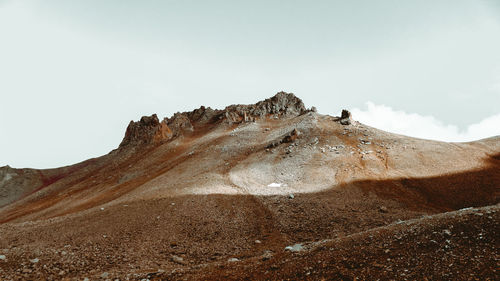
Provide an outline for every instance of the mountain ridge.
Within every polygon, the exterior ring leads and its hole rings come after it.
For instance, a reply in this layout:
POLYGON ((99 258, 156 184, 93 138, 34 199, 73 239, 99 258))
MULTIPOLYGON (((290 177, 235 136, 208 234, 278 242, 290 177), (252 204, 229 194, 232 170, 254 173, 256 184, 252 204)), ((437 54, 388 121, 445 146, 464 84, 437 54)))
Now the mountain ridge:
MULTIPOLYGON (((168 279, 245 279, 251 274, 258 279, 308 279, 301 267, 301 255, 312 256, 316 262, 328 261, 334 268, 325 270, 309 265, 313 279, 337 277, 350 280, 357 276, 381 276, 398 280, 398 272, 389 272, 387 268, 405 268, 394 260, 411 259, 409 248, 428 244, 428 237, 433 237, 432 228, 411 236, 413 242, 398 244, 399 235, 391 225, 406 220, 428 221, 425 217, 471 207, 481 207, 492 213, 483 216, 471 214, 464 223, 458 213, 450 217, 451 222, 440 222, 435 226, 454 233, 452 227, 463 228, 468 234, 479 230, 491 234, 499 222, 487 217, 495 217, 500 199, 500 137, 465 143, 449 143, 412 138, 379 130, 355 121, 347 110, 338 117, 319 114, 314 108, 306 109, 301 100, 289 93, 279 93, 272 98, 250 105, 232 105, 220 110, 201 108, 160 120, 155 114, 130 123, 120 146, 107 154, 69 166, 48 170, 0 168, 0 248, 0 279, 80 279, 87 277, 94 279, 118 278, 136 280, 147 278, 161 280, 168 279), (364 251, 372 247, 357 241, 361 248, 350 248, 343 241, 372 229, 392 234, 388 237, 373 236, 377 245, 393 243, 389 253, 376 251, 378 266, 367 264, 364 251), (342 251, 318 249, 319 253, 307 246, 325 240, 329 248, 342 247, 342 251), (296 262, 285 271, 278 270, 285 259, 296 262), (343 254, 345 261, 334 262, 343 254)), ((457 251, 480 268, 474 276, 482 279, 495 274, 490 265, 473 256, 481 251, 491 252, 499 239, 488 238, 468 249, 466 241, 458 235, 457 251)), ((449 271, 446 279, 463 279, 471 273, 464 264, 449 271)), ((423 272, 438 280, 442 270, 420 269, 407 275, 421 280, 423 272)), ((443 264, 440 259, 444 255, 429 255, 425 247, 420 249, 425 264, 443 264)), ((450 246, 445 238, 436 242, 442 250, 450 246)), ((411 225, 400 227, 411 231, 411 225)))
POLYGON ((208 124, 213 124, 219 122, 226 122, 229 124, 237 124, 245 122, 253 122, 257 119, 269 117, 276 118, 288 118, 298 116, 306 113, 312 111, 305 108, 303 101, 292 93, 279 92, 272 97, 256 103, 247 105, 237 104, 230 105, 223 109, 213 109, 209 107, 202 106, 192 111, 182 112, 178 112, 170 117, 166 117, 160 122, 156 114, 149 116, 143 116, 138 122, 130 121, 125 136, 120 145, 120 147, 130 144, 142 144, 159 143, 163 141, 168 141, 186 132, 193 132, 194 128, 208 124))

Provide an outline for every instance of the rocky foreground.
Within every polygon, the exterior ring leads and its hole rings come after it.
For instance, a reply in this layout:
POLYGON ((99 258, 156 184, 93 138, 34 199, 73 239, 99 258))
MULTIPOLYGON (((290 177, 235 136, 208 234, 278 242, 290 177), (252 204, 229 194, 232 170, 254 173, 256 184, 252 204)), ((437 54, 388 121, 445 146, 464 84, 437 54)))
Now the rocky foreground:
POLYGON ((354 121, 347 110, 337 117, 318 114, 314 108, 308 109, 295 95, 282 92, 271 98, 252 105, 233 105, 221 110, 202 107, 191 112, 178 113, 161 121, 155 114, 130 123, 120 146, 109 154, 71 166, 47 170, 0 167, 0 280, 222 280, 281 280, 427 280, 497 280, 499 264, 498 250, 500 171, 500 137, 468 143, 446 143, 410 138, 381 131, 354 121))

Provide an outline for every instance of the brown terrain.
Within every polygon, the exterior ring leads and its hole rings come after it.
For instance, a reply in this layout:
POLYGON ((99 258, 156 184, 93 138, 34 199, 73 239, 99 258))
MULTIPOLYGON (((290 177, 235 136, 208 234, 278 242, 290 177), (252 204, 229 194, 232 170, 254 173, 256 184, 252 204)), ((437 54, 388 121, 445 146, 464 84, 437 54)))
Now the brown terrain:
POLYGON ((281 92, 271 98, 253 105, 231 105, 220 111, 202 107, 191 112, 179 113, 160 121, 155 114, 130 123, 120 146, 106 155, 66 167, 48 170, 0 168, 0 280, 362 280, 499 280, 500 208, 500 137, 465 143, 449 143, 411 138, 378 130, 354 121, 347 110, 337 117, 318 114, 314 108, 306 109, 302 101, 292 94, 281 92))

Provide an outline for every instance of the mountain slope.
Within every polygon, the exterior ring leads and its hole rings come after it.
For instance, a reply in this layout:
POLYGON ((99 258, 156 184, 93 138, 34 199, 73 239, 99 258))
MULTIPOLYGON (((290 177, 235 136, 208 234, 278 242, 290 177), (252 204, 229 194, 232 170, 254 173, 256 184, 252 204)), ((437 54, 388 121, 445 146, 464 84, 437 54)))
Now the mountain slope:
MULTIPOLYGON (((340 117, 322 115, 306 108, 300 99, 291 94, 282 92, 271 98, 253 105, 231 105, 220 111, 202 107, 191 112, 179 113, 160 121, 155 114, 130 123, 120 146, 109 154, 68 167, 48 170, 18 170, 7 167, 0 168, 0 195, 7 199, 0 202, 0 233, 3 238, 0 244, 7 258, 0 266, 6 277, 43 276, 66 276, 70 277, 99 276, 105 272, 115 276, 121 276, 161 270, 179 270, 203 278, 219 271, 199 269, 227 262, 229 258, 254 259, 264 252, 280 256, 285 246, 298 242, 305 243, 349 236, 394 222, 463 208, 493 205, 499 203, 500 179, 500 137, 468 143, 448 143, 411 138, 378 130, 351 120, 347 113, 340 117), (26 272, 18 275, 17 270, 22 263, 29 265, 26 272), (40 264, 30 265, 29 259, 40 258, 40 264)), ((294 276, 280 272, 277 276, 294 276)))

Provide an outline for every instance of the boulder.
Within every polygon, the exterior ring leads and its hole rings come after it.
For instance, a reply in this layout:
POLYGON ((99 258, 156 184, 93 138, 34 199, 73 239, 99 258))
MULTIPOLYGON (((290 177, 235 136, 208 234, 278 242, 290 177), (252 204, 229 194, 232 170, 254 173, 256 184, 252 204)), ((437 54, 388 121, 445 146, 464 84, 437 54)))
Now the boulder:
POLYGON ((351 125, 353 121, 352 119, 352 115, 349 111, 344 109, 342 112, 341 116, 339 120, 342 125, 351 125))
POLYGON ((290 133, 285 136, 281 142, 282 143, 290 143, 296 140, 300 134, 298 130, 297 129, 293 129, 290 133))

